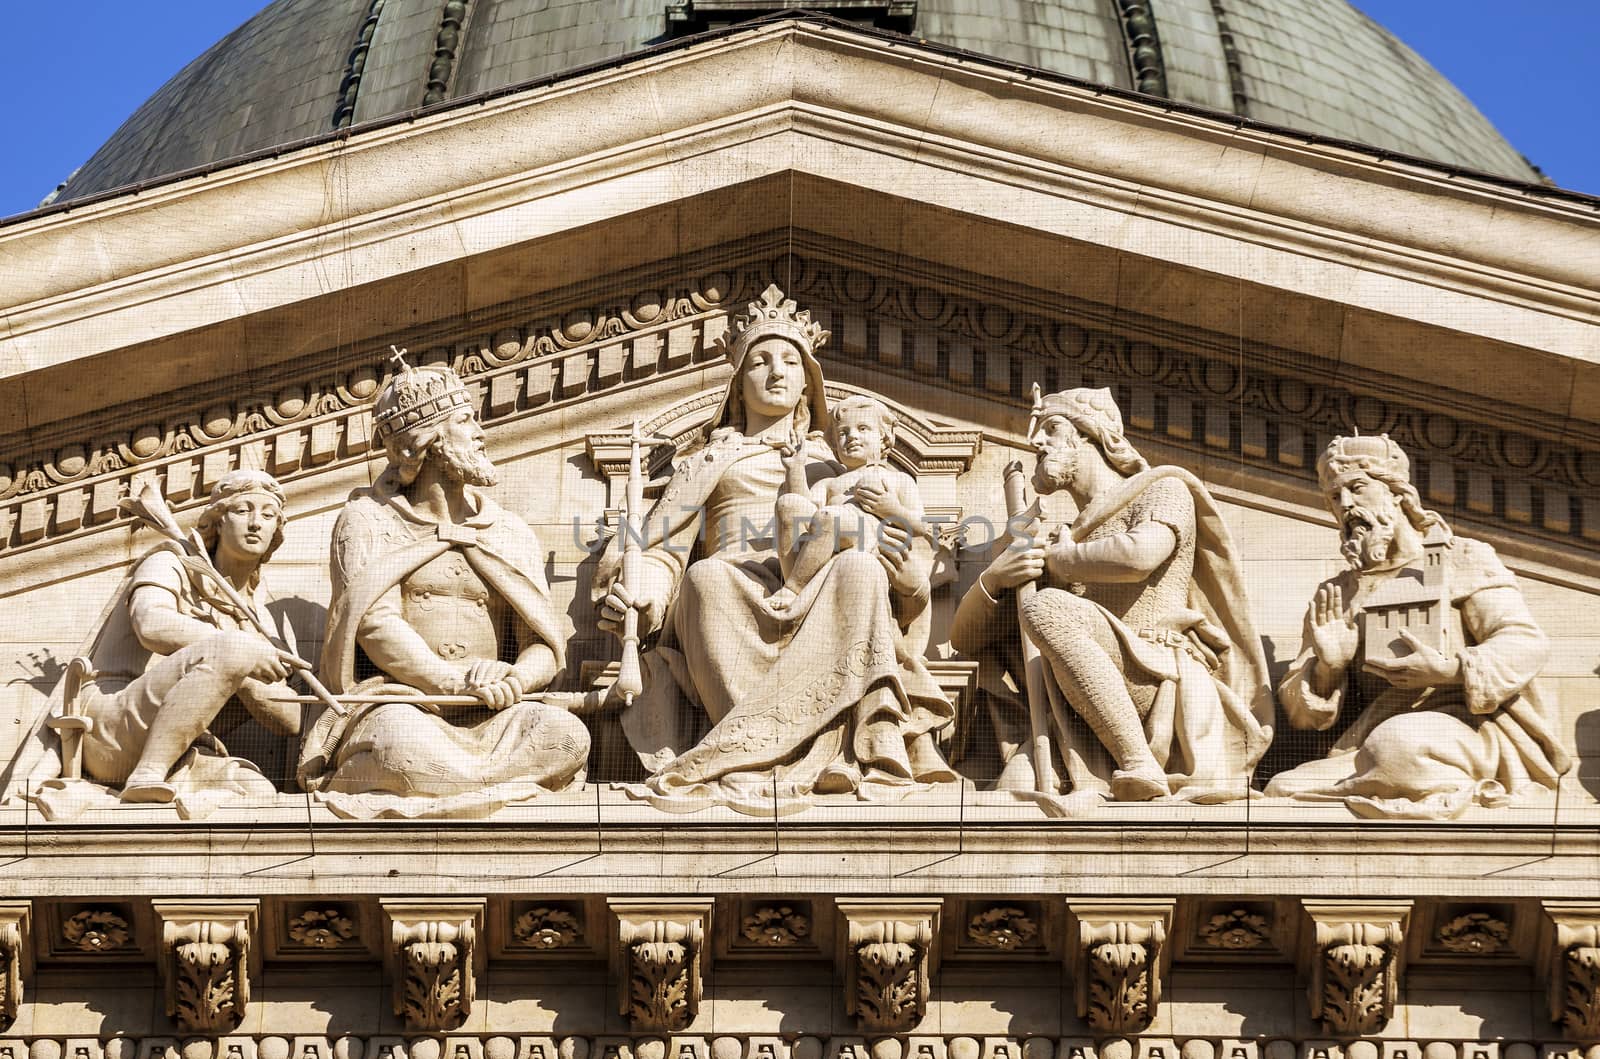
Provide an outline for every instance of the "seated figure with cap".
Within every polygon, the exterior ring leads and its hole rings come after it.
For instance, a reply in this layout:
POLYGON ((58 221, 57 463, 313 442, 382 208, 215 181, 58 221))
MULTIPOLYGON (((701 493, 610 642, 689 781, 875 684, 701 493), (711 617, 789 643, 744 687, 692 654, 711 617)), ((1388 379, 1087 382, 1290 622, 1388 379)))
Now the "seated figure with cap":
POLYGON ((1322 731, 1343 727, 1328 755, 1274 776, 1267 795, 1342 801, 1359 816, 1449 819, 1473 806, 1494 807, 1552 792, 1572 762, 1557 735, 1549 699, 1536 679, 1549 654, 1549 641, 1530 612, 1515 578, 1489 545, 1455 535, 1440 514, 1426 508, 1410 478, 1409 459, 1396 442, 1381 435, 1334 438, 1317 462, 1319 482, 1340 530, 1341 552, 1349 567, 1317 587, 1306 613, 1301 651, 1279 685, 1279 700, 1291 726, 1322 731))
POLYGON ((270 599, 262 578, 263 567, 283 541, 284 493, 277 481, 262 471, 242 469, 223 474, 189 538, 160 506, 172 536, 139 559, 115 593, 35 722, 4 777, 0 799, 20 792, 35 799, 47 815, 62 819, 94 804, 94 797, 73 780, 120 789, 121 802, 176 803, 181 814, 198 815, 232 796, 273 797, 274 788, 250 763, 228 756, 211 727, 227 705, 238 701, 266 730, 283 736, 300 731, 300 708, 284 679, 299 662, 267 607, 270 599))
POLYGON ((1039 519, 1012 527, 1012 540, 997 542, 992 560, 960 602, 951 636, 956 649, 983 660, 993 722, 1007 761, 996 786, 1036 799, 1051 812, 1070 815, 1104 800, 1137 801, 1173 797, 1197 802, 1248 798, 1253 772, 1271 738, 1272 707, 1261 640, 1253 631, 1235 549, 1210 493, 1194 476, 1177 466, 1150 466, 1125 436, 1121 416, 1109 390, 1080 388, 1042 396, 1037 388, 1028 437, 1038 455, 1032 483, 1041 495, 1066 491, 1078 507, 1076 520, 1046 536, 1039 519), (1027 754, 1014 702, 992 678, 996 670, 1008 670, 1016 687, 1024 685, 1019 633, 1036 645, 1045 665, 1032 716, 1043 716, 1053 739, 1054 754, 1027 754))
POLYGON ((469 391, 449 367, 410 367, 397 350, 395 372, 376 398, 373 429, 390 462, 374 486, 355 490, 335 524, 331 560, 332 597, 322 667, 326 685, 351 699, 343 713, 325 708, 306 735, 300 767, 301 782, 343 815, 469 815, 582 781, 589 747, 587 728, 571 712, 529 696, 549 685, 564 666, 562 627, 542 574, 542 551, 532 528, 481 491, 497 482, 469 391))

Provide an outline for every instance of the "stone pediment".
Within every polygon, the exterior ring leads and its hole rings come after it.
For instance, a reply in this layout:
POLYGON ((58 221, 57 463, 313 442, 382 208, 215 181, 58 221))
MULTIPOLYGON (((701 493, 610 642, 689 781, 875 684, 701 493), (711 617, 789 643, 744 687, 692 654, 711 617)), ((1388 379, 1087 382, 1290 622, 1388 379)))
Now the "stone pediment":
POLYGON ((1585 207, 1029 79, 950 56, 889 51, 838 27, 777 22, 629 65, 3 229, 0 246, 17 273, 0 362, 28 399, 0 423, 0 576, 6 760, 39 749, 0 812, 0 1016, 36 1059, 190 1053, 245 1057, 520 1059, 1048 1059, 1283 1059, 1294 1041, 1312 1058, 1496 1059, 1593 1037, 1595 797, 1593 777, 1600 468, 1585 207), (1413 652, 1371 672, 1355 611, 1411 530, 1453 528, 1442 562, 1469 642, 1450 658, 1413 652), (61 1022, 39 1017, 84 968, 127 975, 143 1015, 61 1022), (844 471, 846 442, 821 430, 821 396, 894 444, 844 471), (1442 990, 1466 990, 1487 1015, 1424 1043, 1442 990), (219 630, 181 643, 138 634, 147 607, 219 630), (273 631, 319 674, 282 692, 273 631), (834 540, 813 554, 782 511, 827 516, 834 540), (416 393, 451 396, 383 437, 373 407, 424 409, 416 393), (1037 551, 1002 547, 1042 488, 1037 551), (872 542, 895 517, 905 522, 903 553, 872 542), (592 530, 628 519, 608 554, 592 530), (722 555, 742 519, 749 558, 722 555), (158 739, 162 710, 194 728, 158 739), (634 423, 648 441, 632 476, 634 423))

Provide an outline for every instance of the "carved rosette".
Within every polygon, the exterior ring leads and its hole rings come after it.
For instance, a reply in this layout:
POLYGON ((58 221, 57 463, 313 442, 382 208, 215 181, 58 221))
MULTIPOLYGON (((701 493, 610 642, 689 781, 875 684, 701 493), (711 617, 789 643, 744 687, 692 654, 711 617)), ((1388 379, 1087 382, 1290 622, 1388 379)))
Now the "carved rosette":
POLYGON ((195 902, 157 902, 152 906, 162 926, 162 947, 158 964, 163 981, 167 1014, 181 1031, 195 1033, 221 1033, 237 1027, 250 1000, 252 972, 258 960, 253 945, 259 902, 195 902))
POLYGON ((710 899, 668 900, 612 899, 609 904, 616 918, 618 931, 614 967, 619 1013, 626 1017, 636 1032, 678 1032, 687 1028, 697 1016, 702 992, 712 904, 710 899))
POLYGON ((512 937, 518 946, 544 951, 567 947, 577 943, 582 933, 581 924, 571 912, 547 907, 537 907, 521 913, 513 923, 512 937))
POLYGON ((1264 947, 1270 939, 1271 929, 1266 917, 1244 909, 1234 909, 1228 912, 1212 915, 1199 930, 1199 935, 1207 946, 1232 951, 1246 951, 1264 947))
POLYGON ((1171 901, 1071 904, 1069 908, 1074 926, 1071 954, 1078 1013, 1094 1030, 1109 1034, 1141 1033, 1151 1025, 1157 1015, 1168 954, 1165 947, 1174 907, 1171 901))
POLYGON ((1303 907, 1313 924, 1304 958, 1309 962, 1309 995, 1312 1017, 1321 1020, 1328 1032, 1342 1036, 1373 1035, 1382 1031, 1392 1017, 1402 971, 1403 942, 1411 905, 1407 902, 1373 904, 1306 902, 1303 907))
POLYGON ((910 1029, 925 1015, 936 953, 941 901, 854 900, 839 899, 838 906, 846 925, 841 935, 846 1011, 854 1016, 862 1031, 903 1032, 910 1029))
POLYGON ((382 901, 390 926, 385 962, 391 983, 393 1010, 412 1031, 437 1031, 458 1028, 471 1012, 482 951, 476 942, 483 919, 485 900, 444 902, 382 901))
POLYGON ((1499 952, 1508 947, 1510 939, 1510 929, 1507 923, 1485 912, 1474 912, 1455 917, 1437 929, 1436 939, 1441 946, 1451 952, 1466 955, 1486 955, 1499 952))
POLYGON ((29 943, 29 926, 30 904, 25 902, 0 903, 0 1030, 9 1027, 18 1014, 23 997, 26 977, 31 970, 31 947, 29 943))
POLYGON ((1600 903, 1570 904, 1546 903, 1545 909, 1549 922, 1544 963, 1551 1021, 1561 1025, 1564 1036, 1579 1041, 1600 1041, 1600 903))
POLYGON ((810 934, 810 921, 807 915, 791 906, 761 906, 741 921, 741 933, 748 940, 759 946, 770 948, 782 948, 796 945, 810 934))
POLYGON ((113 910, 100 908, 80 910, 62 923, 62 934, 65 941, 82 952, 95 953, 110 952, 126 947, 131 939, 131 930, 127 921, 113 910))
POLYGON ((1031 943, 1038 934, 1038 924, 1022 909, 1010 906, 995 906, 973 915, 968 923, 967 934, 969 939, 980 946, 1005 952, 1013 951, 1031 943))

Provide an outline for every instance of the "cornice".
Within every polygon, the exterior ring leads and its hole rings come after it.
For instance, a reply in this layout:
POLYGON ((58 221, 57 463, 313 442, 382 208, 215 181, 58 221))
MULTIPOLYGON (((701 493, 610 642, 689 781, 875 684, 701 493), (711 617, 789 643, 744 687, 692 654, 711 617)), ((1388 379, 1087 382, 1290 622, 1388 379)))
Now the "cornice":
POLYGON ((1171 112, 906 46, 896 47, 831 26, 782 22, 586 76, 377 129, 230 170, 0 228, 0 257, 15 278, 0 357, 10 374, 104 351, 107 335, 153 341, 175 325, 202 326, 295 301, 304 287, 281 279, 316 262, 322 293, 549 234, 580 223, 795 168, 876 188, 909 187, 950 208, 1269 284, 1303 285, 1314 296, 1405 317, 1432 319, 1582 361, 1600 361, 1594 210, 1574 202, 1531 199, 1484 182, 1450 177, 1189 113, 1171 112), (885 183, 884 156, 945 174, 905 172, 885 183), (681 176, 652 190, 635 178, 666 165, 681 176), (1538 320, 1483 311, 1482 300, 1529 310, 1538 320), (1339 264, 1334 272, 1295 269, 1299 257, 1339 264), (96 328, 71 327, 93 316, 96 328))
POLYGON ((1575 436, 1560 420, 1403 378, 1352 371, 1297 351, 1249 344, 915 260, 780 229, 759 240, 661 262, 649 269, 586 281, 542 300, 542 312, 516 305, 387 335, 353 354, 335 350, 309 356, 257 389, 198 383, 147 401, 56 424, 47 434, 0 437, 0 450, 17 456, 0 468, 0 560, 126 526, 116 503, 146 480, 159 482, 175 507, 197 503, 217 477, 236 466, 264 467, 303 493, 320 477, 369 459, 372 442, 368 405, 380 386, 389 342, 408 346, 426 363, 448 363, 473 386, 490 432, 522 434, 550 410, 713 367, 722 360, 712 346, 730 312, 777 275, 835 333, 824 359, 1017 409, 992 418, 1017 421, 1006 442, 1017 445, 1029 386, 1110 385, 1137 441, 1157 444, 1191 466, 1226 466, 1260 482, 1289 481, 1313 489, 1315 455, 1334 433, 1388 432, 1410 451, 1424 498, 1453 520, 1494 537, 1547 545, 1573 573, 1591 570, 1600 552, 1600 437, 1575 436))

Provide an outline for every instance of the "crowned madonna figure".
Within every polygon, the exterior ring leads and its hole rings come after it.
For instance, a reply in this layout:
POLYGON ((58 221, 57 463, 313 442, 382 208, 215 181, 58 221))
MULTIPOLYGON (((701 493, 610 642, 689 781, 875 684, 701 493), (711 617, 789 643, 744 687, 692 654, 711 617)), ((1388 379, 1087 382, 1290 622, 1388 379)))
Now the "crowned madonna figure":
POLYGON ((821 438, 829 417, 817 351, 829 334, 771 285, 722 340, 733 372, 701 445, 685 455, 649 515, 638 584, 622 584, 618 548, 603 559, 597 578, 602 627, 617 630, 628 607, 638 609, 640 632, 654 641, 645 658, 648 680, 644 693, 623 716, 624 731, 652 774, 643 793, 661 808, 687 811, 715 803, 761 814, 803 808, 813 795, 836 794, 878 799, 957 778, 937 749, 934 733, 953 720, 953 708, 923 663, 932 549, 905 527, 886 526, 870 546, 825 556, 800 586, 784 584, 796 556, 781 548, 775 515, 780 498, 801 472, 810 487, 844 472, 821 438))

